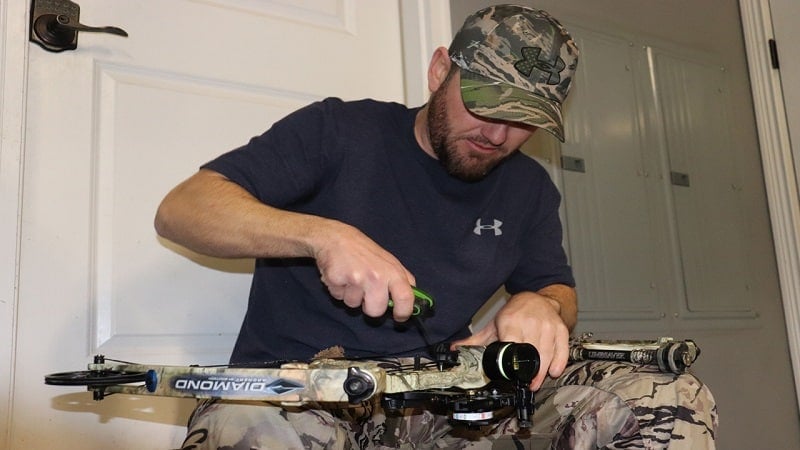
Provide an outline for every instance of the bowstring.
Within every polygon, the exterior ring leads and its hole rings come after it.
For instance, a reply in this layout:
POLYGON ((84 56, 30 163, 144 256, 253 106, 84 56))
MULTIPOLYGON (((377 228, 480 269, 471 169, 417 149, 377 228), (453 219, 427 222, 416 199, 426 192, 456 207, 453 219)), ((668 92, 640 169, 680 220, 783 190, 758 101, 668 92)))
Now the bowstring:
MULTIPOLYGON (((412 364, 403 364, 393 358, 399 358, 404 353, 400 352, 393 354, 376 354, 353 357, 330 358, 340 360, 347 360, 356 362, 361 361, 374 361, 388 365, 383 369, 394 371, 401 371, 411 368, 416 370, 436 366, 436 346, 431 343, 430 335, 420 315, 413 315, 411 318, 414 324, 419 331, 426 349, 432 361, 419 362, 418 354, 414 356, 415 362, 412 364)), ((191 365, 188 367, 219 368, 280 368, 283 364, 295 362, 303 362, 308 363, 311 361, 291 360, 287 360, 278 360, 254 362, 244 362, 223 364, 201 365, 191 365)), ((105 361, 131 365, 142 365, 142 364, 111 358, 105 358, 105 361)))

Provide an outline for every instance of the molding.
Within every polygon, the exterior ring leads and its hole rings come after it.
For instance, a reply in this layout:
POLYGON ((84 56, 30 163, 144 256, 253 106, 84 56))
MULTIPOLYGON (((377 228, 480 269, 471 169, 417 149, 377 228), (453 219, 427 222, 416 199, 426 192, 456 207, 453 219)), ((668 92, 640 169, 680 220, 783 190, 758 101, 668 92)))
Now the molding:
POLYGON ((793 158, 779 72, 771 67, 768 51, 768 39, 773 38, 772 23, 768 0, 740 0, 740 9, 759 139, 761 147, 761 156, 770 214, 791 360, 794 372, 795 393, 800 403, 800 198, 798 194, 798 181, 795 174, 793 158))
POLYGON ((424 104, 428 99, 427 78, 427 69, 434 50, 440 46, 448 46, 452 38, 449 0, 400 0, 400 10, 405 88, 405 103, 409 106, 416 106, 424 104))
POLYGON ((0 2, 0 47, 0 212, 0 300, 0 436, 0 448, 7 448, 10 443, 14 394, 15 353, 18 297, 19 260, 21 240, 22 188, 24 154, 28 35, 29 2, 0 2))
POLYGON ((319 1, 302 3, 271 0, 192 0, 198 3, 202 3, 223 9, 238 11, 243 11, 249 14, 272 17, 278 20, 288 20, 314 27, 325 28, 353 35, 357 33, 357 29, 355 9, 356 7, 355 0, 334 0, 325 2, 319 1))

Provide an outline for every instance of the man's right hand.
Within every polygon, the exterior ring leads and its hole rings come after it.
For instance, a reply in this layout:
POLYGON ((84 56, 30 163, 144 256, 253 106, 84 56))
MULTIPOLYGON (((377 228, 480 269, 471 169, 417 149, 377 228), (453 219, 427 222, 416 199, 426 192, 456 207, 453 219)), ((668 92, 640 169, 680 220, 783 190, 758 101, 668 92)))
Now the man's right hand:
POLYGON ((378 317, 384 314, 390 297, 393 301, 392 315, 395 320, 401 322, 408 320, 413 311, 414 295, 411 286, 416 284, 414 276, 401 264, 399 260, 357 229, 341 222, 329 221, 319 230, 320 235, 313 233, 311 240, 315 258, 324 283, 333 297, 342 301, 348 306, 354 308, 360 307, 367 316, 378 317))

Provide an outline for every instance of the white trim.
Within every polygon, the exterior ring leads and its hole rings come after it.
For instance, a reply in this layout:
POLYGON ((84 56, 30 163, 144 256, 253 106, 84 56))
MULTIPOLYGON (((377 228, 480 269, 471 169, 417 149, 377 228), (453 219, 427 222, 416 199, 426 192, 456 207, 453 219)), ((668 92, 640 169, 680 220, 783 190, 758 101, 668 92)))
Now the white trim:
POLYGON ((18 304, 18 284, 22 198, 22 186, 24 153, 28 34, 28 20, 29 2, 7 2, 0 2, 0 38, 0 212, 0 290, 0 448, 9 448, 13 405, 17 308, 18 304))
POLYGON ((448 46, 452 39, 449 0, 400 0, 405 88, 405 103, 409 106, 418 106, 424 104, 428 99, 427 78, 427 69, 434 50, 440 46, 448 46))
POLYGON ((773 32, 768 0, 740 0, 740 10, 748 62, 765 181, 771 221, 790 352, 794 375, 797 399, 800 401, 800 200, 780 80, 779 71, 772 68, 768 50, 768 40, 772 38, 773 32))

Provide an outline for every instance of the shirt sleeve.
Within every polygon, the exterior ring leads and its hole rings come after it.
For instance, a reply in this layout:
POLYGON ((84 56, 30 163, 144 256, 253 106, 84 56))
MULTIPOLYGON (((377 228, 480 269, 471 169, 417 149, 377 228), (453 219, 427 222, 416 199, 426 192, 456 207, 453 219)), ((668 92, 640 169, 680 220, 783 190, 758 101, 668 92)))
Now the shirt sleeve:
POLYGON ((552 181, 547 177, 546 182, 541 183, 535 209, 534 219, 527 232, 523 234, 520 242, 522 250, 519 262, 506 283, 506 289, 511 295, 524 291, 536 291, 552 284, 562 284, 574 287, 575 281, 563 247, 563 234, 559 211, 561 196, 552 181))
POLYGON ((332 98, 306 106, 276 122, 263 134, 253 138, 246 144, 221 156, 201 166, 219 173, 241 186, 264 203, 278 207, 287 207, 312 196, 320 190, 327 176, 335 171, 339 161, 334 110, 341 104, 341 100, 332 98))

